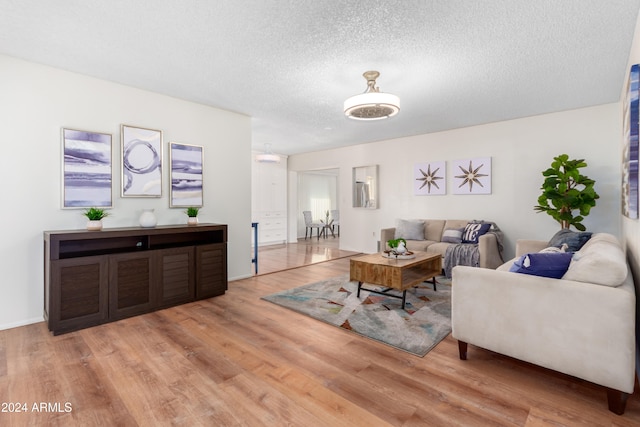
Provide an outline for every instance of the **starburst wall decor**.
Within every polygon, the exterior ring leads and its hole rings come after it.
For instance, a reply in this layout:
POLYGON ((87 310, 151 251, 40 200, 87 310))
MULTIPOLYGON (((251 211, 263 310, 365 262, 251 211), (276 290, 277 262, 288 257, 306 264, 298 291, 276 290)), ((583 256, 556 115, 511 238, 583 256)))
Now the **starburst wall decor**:
POLYGON ((491 157, 476 158, 452 161, 453 174, 453 194, 491 194, 491 157))
POLYGON ((444 161, 439 162, 419 163, 414 165, 414 195, 442 195, 446 194, 446 165, 444 161))

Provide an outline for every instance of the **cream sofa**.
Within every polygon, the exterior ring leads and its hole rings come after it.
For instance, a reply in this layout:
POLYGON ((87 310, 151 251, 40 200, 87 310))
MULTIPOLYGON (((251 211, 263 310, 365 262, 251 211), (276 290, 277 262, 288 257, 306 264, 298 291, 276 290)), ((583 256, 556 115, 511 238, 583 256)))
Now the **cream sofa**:
MULTIPOLYGON (((437 253, 444 257, 448 247, 455 244, 453 243, 442 242, 444 230, 464 228, 471 220, 452 220, 430 219, 423 219, 424 223, 424 240, 407 239, 407 249, 414 251, 424 251, 430 253, 437 253)), ((494 269, 504 263, 501 254, 501 242, 498 241, 498 234, 495 232, 490 232, 479 237, 478 241, 479 255, 479 267, 494 269)), ((387 250, 386 242, 395 238, 396 231, 396 227, 386 228, 381 230, 380 237, 381 245, 387 250)))
MULTIPOLYGON (((607 387, 609 410, 622 415, 629 394, 633 393, 635 376, 635 293, 633 281, 623 250, 615 237, 609 234, 599 233, 594 235, 571 259, 567 272, 559 279, 529 275, 508 271, 517 257, 494 270, 478 269, 461 266, 453 268, 452 293, 452 336, 459 341, 460 359, 467 360, 467 343, 580 378, 607 387)), ((547 242, 528 240, 518 240, 516 250, 516 255, 537 252, 546 247, 547 242)))

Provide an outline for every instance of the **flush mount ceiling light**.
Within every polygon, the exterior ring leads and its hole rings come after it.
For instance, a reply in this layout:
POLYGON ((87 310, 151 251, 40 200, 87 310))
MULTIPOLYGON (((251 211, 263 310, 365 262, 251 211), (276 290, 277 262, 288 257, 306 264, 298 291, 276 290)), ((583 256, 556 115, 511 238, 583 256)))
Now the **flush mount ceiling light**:
POLYGON ((379 120, 388 118, 397 114, 400 109, 400 101, 398 97, 392 94, 380 92, 378 87, 375 86, 376 80, 380 74, 378 71, 368 71, 362 74, 367 81, 367 88, 364 93, 350 97, 344 103, 344 111, 346 116, 355 120, 379 120))
POLYGON ((256 161, 263 163, 279 163, 280 161, 280 156, 271 152, 271 144, 266 143, 268 144, 265 144, 265 152, 256 155, 256 161))

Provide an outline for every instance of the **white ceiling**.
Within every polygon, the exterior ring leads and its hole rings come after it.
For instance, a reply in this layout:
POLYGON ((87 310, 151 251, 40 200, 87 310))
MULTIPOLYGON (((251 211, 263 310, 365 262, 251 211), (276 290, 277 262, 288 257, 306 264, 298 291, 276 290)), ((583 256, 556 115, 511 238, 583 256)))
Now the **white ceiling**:
POLYGON ((619 101, 640 0, 387 0, 56 0, 0 0, 0 53, 252 116, 253 148, 261 151, 268 142, 275 153, 292 154, 438 131, 619 101), (401 113, 392 119, 375 122, 350 121, 343 116, 342 105, 345 98, 365 91, 366 83, 361 73, 371 69, 380 71, 379 88, 401 97, 401 113))

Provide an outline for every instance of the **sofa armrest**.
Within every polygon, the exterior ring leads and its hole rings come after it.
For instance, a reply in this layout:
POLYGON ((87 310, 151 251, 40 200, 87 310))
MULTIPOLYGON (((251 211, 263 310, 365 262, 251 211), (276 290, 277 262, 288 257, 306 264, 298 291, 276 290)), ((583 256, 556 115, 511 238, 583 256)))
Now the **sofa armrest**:
POLYGON ((395 227, 391 228, 386 228, 381 230, 380 237, 380 250, 384 250, 388 249, 387 245, 387 241, 395 238, 395 227))
POLYGON ((537 252, 548 247, 548 241, 535 240, 525 239, 518 239, 516 243, 516 256, 521 256, 527 253, 532 253, 537 252))
POLYGON ((635 294, 631 278, 617 288, 559 279, 554 279, 503 271, 457 266, 453 269, 452 288, 452 336, 461 341, 628 393, 633 393, 635 366, 635 294))
POLYGON ((488 234, 481 235, 478 240, 478 248, 480 255, 479 266, 482 268, 494 269, 504 263, 499 249, 496 235, 492 233, 486 233, 488 234))

